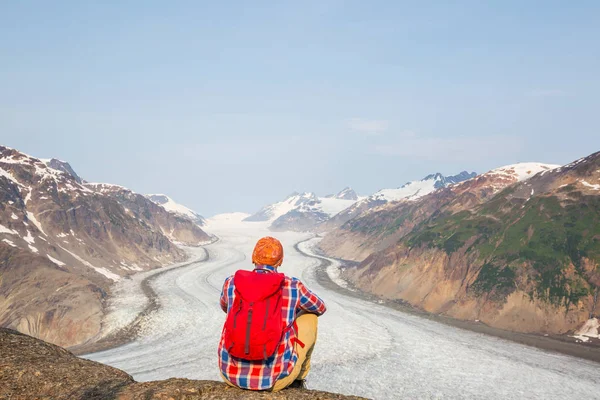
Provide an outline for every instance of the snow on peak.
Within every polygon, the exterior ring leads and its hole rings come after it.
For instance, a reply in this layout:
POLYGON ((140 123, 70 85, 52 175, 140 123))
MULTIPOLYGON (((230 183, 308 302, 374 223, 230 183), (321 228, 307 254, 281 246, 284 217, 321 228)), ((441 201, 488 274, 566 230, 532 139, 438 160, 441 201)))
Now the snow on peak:
POLYGON ((516 179, 517 182, 526 180, 543 171, 548 171, 560 167, 560 165, 538 163, 532 162, 525 163, 520 163, 509 165, 494 169, 486 173, 485 175, 497 175, 516 179))
POLYGON ((310 192, 300 193, 294 192, 284 200, 267 206, 256 213, 247 218, 246 221, 267 221, 272 222, 284 215, 293 211, 303 213, 312 213, 325 214, 330 217, 349 207, 357 201, 355 200, 348 200, 335 197, 319 197, 314 193, 310 192))
POLYGON ((130 191, 130 190, 122 186, 114 184, 104 183, 98 183, 86 182, 84 185, 85 187, 90 188, 95 191, 99 192, 103 194, 109 192, 113 192, 117 190, 119 190, 130 191))
POLYGON ((354 190, 350 187, 346 187, 336 195, 335 194, 334 198, 344 200, 358 200, 358 196, 354 190))
POLYGON ((405 200, 416 200, 436 190, 447 186, 451 184, 458 183, 476 176, 475 172, 469 173, 464 171, 459 174, 452 176, 446 177, 440 173, 436 173, 428 175, 421 180, 409 182, 397 189, 383 189, 370 196, 366 201, 383 201, 387 202, 405 200))
POLYGON ((168 196, 163 194, 150 194, 145 196, 155 203, 163 207, 166 211, 186 217, 195 221, 204 221, 203 217, 194 211, 176 202, 168 196))

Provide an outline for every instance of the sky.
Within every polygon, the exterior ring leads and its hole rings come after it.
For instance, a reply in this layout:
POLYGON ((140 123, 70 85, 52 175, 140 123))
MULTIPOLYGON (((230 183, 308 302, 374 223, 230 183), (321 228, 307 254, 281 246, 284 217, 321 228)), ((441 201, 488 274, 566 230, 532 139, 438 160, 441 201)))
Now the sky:
POLYGON ((392 188, 435 172, 451 175, 464 170, 482 172, 511 163, 532 161, 563 164, 600 150, 600 1, 426 1, 170 1, 25 1, 0 2, 0 143, 40 158, 58 158, 68 161, 86 181, 117 183, 140 193, 164 193, 206 216, 233 211, 253 212, 296 191, 312 191, 324 196, 350 186, 364 196, 383 188, 392 188))

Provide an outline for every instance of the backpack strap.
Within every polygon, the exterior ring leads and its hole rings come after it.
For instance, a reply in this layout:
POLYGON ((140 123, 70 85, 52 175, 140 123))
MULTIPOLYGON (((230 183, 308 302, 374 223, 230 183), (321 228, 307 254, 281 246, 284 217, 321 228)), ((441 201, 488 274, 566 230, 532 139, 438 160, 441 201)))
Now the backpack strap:
POLYGON ((294 338, 292 338, 292 344, 296 344, 296 343, 302 348, 306 347, 305 346, 305 344, 301 341, 298 338, 298 327, 296 321, 294 320, 292 327, 296 334, 294 338))

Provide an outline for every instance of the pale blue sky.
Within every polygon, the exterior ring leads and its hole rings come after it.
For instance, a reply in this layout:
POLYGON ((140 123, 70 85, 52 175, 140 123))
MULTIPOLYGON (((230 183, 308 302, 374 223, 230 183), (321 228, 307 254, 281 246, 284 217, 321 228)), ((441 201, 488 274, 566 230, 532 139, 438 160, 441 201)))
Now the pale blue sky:
POLYGON ((523 160, 562 164, 600 149, 600 1, 441 1, 437 2, 365 1, 212 1, 61 1, 0 2, 0 143, 39 157, 55 157, 67 160, 86 180, 119 183, 141 193, 165 193, 205 215, 230 211, 253 211, 294 191, 314 191, 323 196, 349 185, 364 195, 436 172, 451 174, 464 170, 482 171, 523 160))

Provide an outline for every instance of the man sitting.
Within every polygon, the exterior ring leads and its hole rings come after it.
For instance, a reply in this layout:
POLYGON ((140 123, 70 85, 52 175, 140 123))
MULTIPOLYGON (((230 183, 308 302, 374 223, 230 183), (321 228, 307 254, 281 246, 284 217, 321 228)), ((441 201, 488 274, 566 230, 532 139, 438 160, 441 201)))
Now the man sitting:
POLYGON ((245 389, 279 391, 291 385, 301 387, 310 369, 310 361, 317 335, 317 318, 326 311, 325 303, 298 279, 289 277, 277 272, 283 261, 283 247, 277 239, 267 236, 258 241, 253 251, 252 260, 255 267, 253 271, 240 270, 225 280, 220 299, 220 305, 227 315, 218 349, 220 370, 223 378, 229 385, 245 389))

